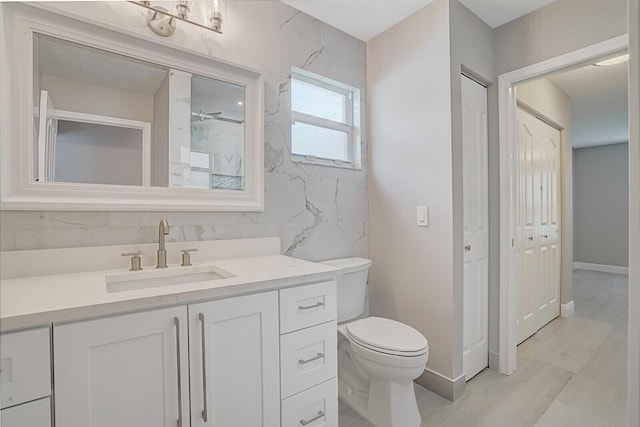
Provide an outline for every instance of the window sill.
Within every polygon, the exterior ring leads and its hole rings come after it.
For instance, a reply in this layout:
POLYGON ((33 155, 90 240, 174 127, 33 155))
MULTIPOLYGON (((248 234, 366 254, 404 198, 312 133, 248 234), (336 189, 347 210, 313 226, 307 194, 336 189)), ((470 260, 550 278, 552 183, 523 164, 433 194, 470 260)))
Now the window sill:
POLYGON ((357 171, 362 170, 362 166, 357 166, 352 163, 337 163, 333 161, 324 159, 303 157, 305 156, 292 155, 292 161, 295 163, 299 163, 320 166, 331 167, 335 168, 352 170, 357 171))

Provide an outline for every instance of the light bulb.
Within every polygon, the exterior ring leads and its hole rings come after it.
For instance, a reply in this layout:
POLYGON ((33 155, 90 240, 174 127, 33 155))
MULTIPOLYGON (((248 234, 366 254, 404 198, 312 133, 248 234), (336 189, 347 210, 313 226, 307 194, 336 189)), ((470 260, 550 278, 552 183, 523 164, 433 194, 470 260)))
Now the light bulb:
POLYGON ((629 60, 629 54, 625 54, 620 56, 619 56, 605 60, 598 62, 593 65, 597 66, 609 66, 619 64, 625 62, 629 60))

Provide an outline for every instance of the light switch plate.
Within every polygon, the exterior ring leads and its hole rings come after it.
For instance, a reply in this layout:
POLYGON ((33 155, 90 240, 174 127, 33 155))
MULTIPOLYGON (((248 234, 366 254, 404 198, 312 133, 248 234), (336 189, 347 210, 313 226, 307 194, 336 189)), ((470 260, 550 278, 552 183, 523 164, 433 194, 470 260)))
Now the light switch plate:
POLYGON ((422 227, 428 227, 429 225, 429 208, 426 206, 418 206, 417 209, 417 226, 422 227))

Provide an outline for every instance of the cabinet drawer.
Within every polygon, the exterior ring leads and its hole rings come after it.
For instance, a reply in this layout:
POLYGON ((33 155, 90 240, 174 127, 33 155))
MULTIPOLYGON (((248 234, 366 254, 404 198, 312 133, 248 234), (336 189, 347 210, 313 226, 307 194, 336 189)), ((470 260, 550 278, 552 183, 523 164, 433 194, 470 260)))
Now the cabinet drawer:
POLYGON ((282 427, 299 427, 303 426, 312 427, 338 427, 338 408, 337 385, 337 378, 333 379, 290 397, 282 401, 282 427))
POLYGON ((1 409, 29 401, 45 397, 51 395, 50 339, 49 328, 41 328, 32 330, 9 333, 0 335, 0 389, 1 409))
POLYGON ((308 327, 333 320, 337 319, 336 294, 336 281, 330 281, 309 285, 286 289, 280 291, 280 331, 282 334, 308 327))
POLYGON ((1 424, 4 427, 51 427, 51 416, 50 397, 42 399, 1 410, 0 412, 1 424))
POLYGON ((282 397, 285 398, 337 376, 337 328, 336 321, 327 323, 284 335, 280 336, 281 385, 282 397))

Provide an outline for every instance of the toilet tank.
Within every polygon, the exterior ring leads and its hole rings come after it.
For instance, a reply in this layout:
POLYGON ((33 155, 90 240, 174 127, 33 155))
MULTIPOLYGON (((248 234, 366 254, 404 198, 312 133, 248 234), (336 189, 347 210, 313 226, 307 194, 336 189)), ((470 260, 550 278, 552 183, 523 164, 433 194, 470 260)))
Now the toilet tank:
POLYGON ((342 275, 337 277, 337 303, 338 315, 337 322, 343 322, 358 317, 365 311, 366 289, 368 271, 372 261, 364 258, 343 258, 324 261, 320 263, 342 269, 342 275))

